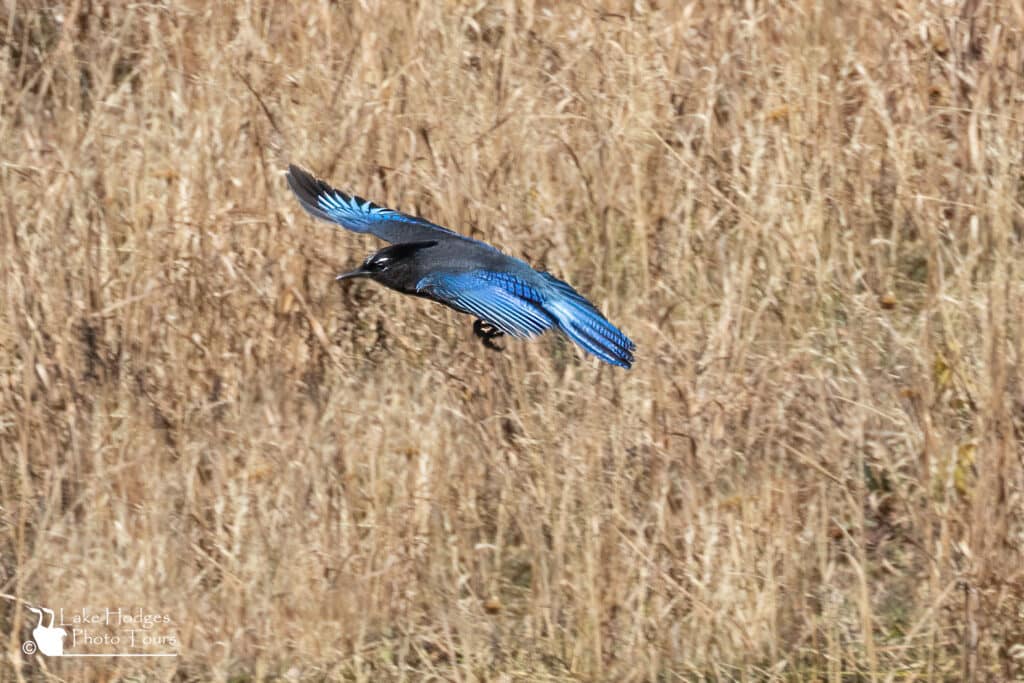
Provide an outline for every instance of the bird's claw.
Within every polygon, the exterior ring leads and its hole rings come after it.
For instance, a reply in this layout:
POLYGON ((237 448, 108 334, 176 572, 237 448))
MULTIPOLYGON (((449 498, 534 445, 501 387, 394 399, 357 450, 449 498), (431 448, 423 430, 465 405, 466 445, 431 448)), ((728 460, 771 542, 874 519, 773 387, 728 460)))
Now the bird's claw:
POLYGON ((500 352, 504 350, 503 348, 494 343, 494 339, 504 336, 505 333, 495 326, 478 318, 473 325, 474 334, 480 338, 484 346, 492 350, 500 352))

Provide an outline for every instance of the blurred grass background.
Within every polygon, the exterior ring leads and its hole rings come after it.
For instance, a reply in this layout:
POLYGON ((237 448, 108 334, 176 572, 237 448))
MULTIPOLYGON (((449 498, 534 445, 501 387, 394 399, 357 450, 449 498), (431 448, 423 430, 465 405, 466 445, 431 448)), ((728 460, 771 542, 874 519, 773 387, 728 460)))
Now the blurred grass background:
POLYGON ((1024 2, 525 2, 49 3, 8 1, 0 7, 0 579, 3 680, 768 680, 1009 680, 1024 677, 1024 385, 1024 145, 1024 2), (465 316, 364 283, 339 288, 332 278, 380 245, 302 215, 280 173, 295 161, 343 188, 487 240, 573 282, 638 343, 635 370, 605 368, 552 335, 493 354, 476 341, 465 316), (20 653, 34 617, 14 600, 67 608, 140 605, 174 619, 181 657, 168 661, 52 659, 20 653))

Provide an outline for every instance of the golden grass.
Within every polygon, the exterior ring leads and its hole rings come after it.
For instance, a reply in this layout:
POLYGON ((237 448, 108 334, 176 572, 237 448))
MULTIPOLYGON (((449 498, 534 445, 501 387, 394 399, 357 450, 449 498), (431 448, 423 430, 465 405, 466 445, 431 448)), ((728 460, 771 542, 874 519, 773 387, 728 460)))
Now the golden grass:
POLYGON ((380 680, 389 679, 588 680, 1007 680, 1024 675, 1024 383, 1020 382, 1024 333, 1024 3, 823 1, 709 3, 365 2, 140 4, 6 2, 0 10, 0 594, 4 680, 380 680), (380 245, 304 216, 280 175, 287 162, 301 163, 341 187, 486 239, 570 280, 638 342, 638 363, 630 373, 602 366, 553 336, 490 353, 470 333, 470 318, 362 282, 339 288, 332 277, 380 245), (14 600, 65 608, 141 607, 172 618, 181 656, 175 660, 59 659, 21 655, 34 617, 14 600))

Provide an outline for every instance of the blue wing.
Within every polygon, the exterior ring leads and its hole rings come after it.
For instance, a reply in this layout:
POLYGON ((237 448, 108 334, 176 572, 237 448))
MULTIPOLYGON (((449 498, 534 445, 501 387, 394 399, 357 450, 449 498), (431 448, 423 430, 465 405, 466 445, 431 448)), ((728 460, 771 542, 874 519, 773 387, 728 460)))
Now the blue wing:
POLYGON ((534 336, 556 326, 582 348, 607 363, 629 369, 634 361, 635 344, 610 322, 588 301, 568 284, 546 273, 539 274, 546 280, 542 291, 516 275, 500 272, 479 270, 462 273, 438 273, 425 276, 417 285, 417 290, 456 309, 476 316, 492 324, 505 333, 519 337, 534 336))
POLYGON ((547 273, 541 273, 552 289, 544 304, 545 310, 554 317, 559 328, 582 348, 606 362, 629 369, 634 361, 633 352, 636 348, 634 343, 624 334, 604 317, 592 304, 567 283, 547 273))
POLYGON ((417 283, 417 290, 456 309, 476 316, 493 325, 507 334, 518 337, 528 337, 540 334, 552 327, 555 320, 539 306, 542 298, 539 292, 521 279, 509 274, 482 270, 457 273, 436 273, 426 276, 417 283))
POLYGON ((297 166, 290 164, 287 175, 288 184, 305 211, 318 218, 333 222, 351 231, 371 234, 390 243, 422 241, 445 236, 468 239, 452 231, 420 218, 380 206, 354 195, 349 195, 336 189, 297 166))

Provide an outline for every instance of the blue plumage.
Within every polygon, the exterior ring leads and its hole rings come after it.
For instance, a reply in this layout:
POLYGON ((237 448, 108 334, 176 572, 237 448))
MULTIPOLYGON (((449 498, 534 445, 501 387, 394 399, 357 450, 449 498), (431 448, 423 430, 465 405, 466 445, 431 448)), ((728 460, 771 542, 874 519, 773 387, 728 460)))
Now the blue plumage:
POLYGON ((611 364, 629 368, 634 360, 632 353, 636 348, 634 343, 604 317, 594 306, 567 283, 547 273, 540 274, 549 283, 557 294, 551 297, 545 307, 557 319, 559 328, 575 342, 592 354, 611 364))
POLYGON ((551 327, 554 321, 539 305, 539 295, 524 282, 507 274, 488 271, 470 271, 461 273, 433 273, 426 276, 417 283, 417 290, 462 311, 476 316, 492 324, 503 332, 518 337, 528 337, 538 335, 551 327))
POLYGON ((395 220, 406 222, 417 222, 409 216, 380 206, 356 196, 351 196, 340 193, 324 193, 317 198, 317 206, 328 218, 345 226, 349 229, 368 233, 370 226, 384 221, 395 220))
POLYGON ((371 234, 394 244, 370 256, 359 269, 338 278, 368 277, 398 291, 431 299, 478 318, 474 331, 491 347, 490 340, 502 334, 530 338, 556 326, 582 348, 607 363, 628 369, 633 364, 635 344, 569 284, 547 273, 538 272, 523 261, 506 255, 489 245, 466 237, 421 218, 383 207, 356 196, 343 193, 295 166, 290 166, 287 177, 290 186, 305 210, 316 217, 336 223, 352 231, 371 234), (494 330, 484 329, 484 322, 494 330))
POLYGON ((438 234, 461 238, 459 234, 421 218, 383 207, 361 197, 347 194, 334 188, 295 166, 290 166, 287 178, 290 187, 305 210, 315 217, 335 223, 354 232, 372 234, 383 240, 394 243, 432 239, 438 234))

